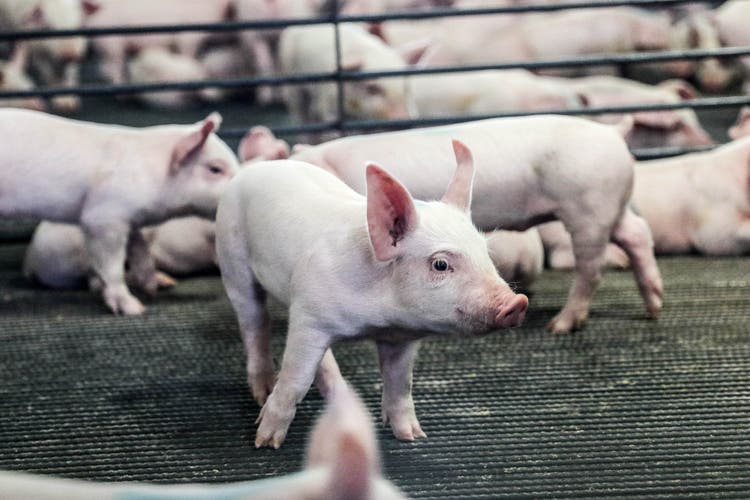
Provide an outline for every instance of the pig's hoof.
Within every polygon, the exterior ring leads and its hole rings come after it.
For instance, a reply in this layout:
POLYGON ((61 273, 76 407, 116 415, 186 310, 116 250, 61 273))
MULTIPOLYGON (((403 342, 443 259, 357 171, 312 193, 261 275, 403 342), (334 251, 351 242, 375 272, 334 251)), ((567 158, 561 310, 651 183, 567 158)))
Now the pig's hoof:
POLYGON ((547 324, 546 329, 551 332, 557 334, 566 334, 581 328, 587 319, 587 315, 585 312, 578 315, 572 314, 567 314, 563 311, 556 316, 547 324))
POLYGON ((131 295, 127 296, 106 297, 106 302, 109 307, 115 314, 134 315, 142 315, 145 311, 145 306, 137 299, 131 295))
POLYGON ((264 406, 268 397, 271 393, 275 384, 275 375, 272 369, 271 371, 265 371, 255 374, 248 374, 248 382, 253 396, 258 405, 262 407, 264 406))
POLYGON ((259 417, 256 421, 259 425, 256 435, 255 444, 255 448, 268 447, 279 448, 285 439, 289 425, 293 417, 294 412, 292 412, 291 418, 284 416, 280 413, 269 408, 269 404, 266 404, 261 410, 259 417))
POLYGON ((178 283, 176 279, 169 275, 163 272, 157 271, 156 274, 156 280, 158 288, 162 289, 165 288, 169 288, 173 287, 178 283))
POLYGON ((412 441, 418 438, 427 438, 426 434, 422 429, 420 424, 413 409, 400 412, 394 411, 389 412, 383 409, 383 422, 386 424, 390 423, 391 428, 394 435, 397 439, 404 441, 412 441))

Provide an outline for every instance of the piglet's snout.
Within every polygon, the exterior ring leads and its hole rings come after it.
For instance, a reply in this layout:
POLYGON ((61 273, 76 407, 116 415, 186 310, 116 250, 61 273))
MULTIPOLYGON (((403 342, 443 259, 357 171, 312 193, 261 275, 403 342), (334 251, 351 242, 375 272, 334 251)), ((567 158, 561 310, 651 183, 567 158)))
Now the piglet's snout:
POLYGON ((525 316, 528 306, 528 298, 523 294, 510 294, 504 296, 500 299, 496 308, 497 312, 495 316, 495 328, 506 328, 519 326, 522 322, 525 316))

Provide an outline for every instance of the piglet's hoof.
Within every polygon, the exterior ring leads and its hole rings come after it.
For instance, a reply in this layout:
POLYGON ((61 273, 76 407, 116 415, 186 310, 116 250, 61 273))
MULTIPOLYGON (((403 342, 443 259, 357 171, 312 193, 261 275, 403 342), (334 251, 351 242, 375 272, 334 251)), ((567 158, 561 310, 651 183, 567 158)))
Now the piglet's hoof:
POLYGON ((279 448, 285 439, 290 424, 294 417, 295 409, 288 411, 277 409, 273 403, 273 393, 269 399, 261 410, 259 417, 256 421, 259 425, 256 435, 255 444, 255 448, 268 447, 279 448))
POLYGON ((139 315, 145 313, 145 306, 135 297, 129 294, 109 294, 105 292, 105 301, 113 313, 127 315, 139 315))
POLYGON ((426 433, 422 430, 413 408, 401 411, 393 410, 388 411, 384 407, 383 412, 383 420, 384 424, 390 424, 393 433, 396 438, 403 441, 414 441, 415 439, 427 437, 426 433))
POLYGON ((178 282, 175 278, 163 272, 157 271, 156 275, 156 279, 157 283, 159 289, 171 288, 175 286, 178 282))

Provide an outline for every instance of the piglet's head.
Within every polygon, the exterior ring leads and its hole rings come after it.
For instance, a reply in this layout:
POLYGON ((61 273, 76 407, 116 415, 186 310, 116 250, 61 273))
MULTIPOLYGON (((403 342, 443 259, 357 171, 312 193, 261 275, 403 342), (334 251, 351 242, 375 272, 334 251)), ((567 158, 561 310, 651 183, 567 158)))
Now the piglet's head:
POLYGON ((392 292, 403 316, 396 319, 407 327, 447 333, 482 334, 496 329, 517 326, 523 319, 528 303, 527 296, 514 293, 498 274, 489 256, 486 241, 471 222, 470 209, 474 170, 471 151, 459 141, 452 141, 458 166, 441 201, 415 202, 407 190, 384 170, 373 164, 367 166, 367 215, 369 236, 374 258, 380 265, 391 267, 392 292))
POLYGON ((182 128, 172 148, 169 169, 168 194, 169 200, 165 200, 165 204, 175 207, 183 206, 183 211, 214 219, 219 198, 229 181, 236 173, 239 167, 237 159, 232 151, 214 132, 218 129, 221 122, 221 116, 214 112, 202 121, 190 126, 182 128))

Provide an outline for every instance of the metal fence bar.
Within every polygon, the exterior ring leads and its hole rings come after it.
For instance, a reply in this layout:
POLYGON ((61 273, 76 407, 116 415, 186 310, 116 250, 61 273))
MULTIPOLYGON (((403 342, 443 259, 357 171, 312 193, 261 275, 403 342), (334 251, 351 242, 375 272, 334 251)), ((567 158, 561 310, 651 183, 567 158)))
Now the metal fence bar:
POLYGON ((473 16, 497 14, 515 14, 591 8, 603 8, 625 6, 653 8, 695 3, 706 3, 698 0, 599 0, 590 2, 579 2, 463 9, 444 8, 372 15, 340 16, 335 12, 328 16, 320 16, 313 18, 295 18, 254 21, 228 21, 220 23, 209 23, 165 24, 138 26, 116 26, 97 28, 86 28, 59 30, 23 30, 0 33, 0 41, 12 41, 23 39, 51 38, 81 36, 92 37, 112 35, 152 34, 191 31, 218 32, 283 28, 289 26, 320 24, 335 22, 377 22, 389 20, 414 20, 450 17, 473 16))

